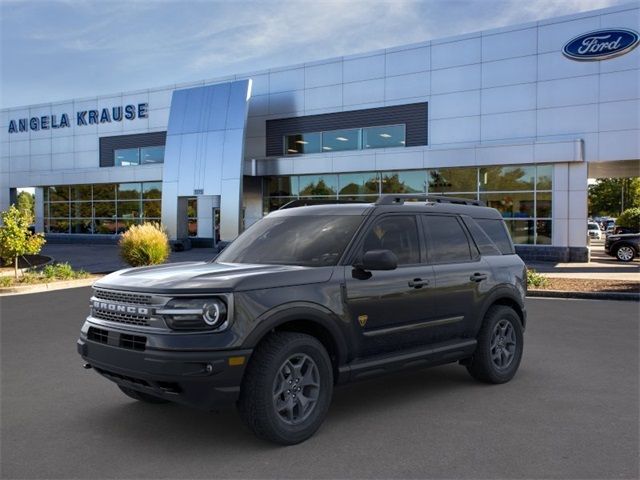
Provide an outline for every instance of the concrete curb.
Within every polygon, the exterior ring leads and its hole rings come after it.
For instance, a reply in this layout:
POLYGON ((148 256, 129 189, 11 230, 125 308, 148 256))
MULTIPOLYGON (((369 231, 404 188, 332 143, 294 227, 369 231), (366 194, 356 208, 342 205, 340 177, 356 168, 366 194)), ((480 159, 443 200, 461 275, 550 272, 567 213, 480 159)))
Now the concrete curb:
POLYGON ((617 300, 633 301, 640 302, 640 293, 607 292, 584 292, 572 291, 550 290, 529 289, 526 296, 533 297, 569 298, 582 299, 617 300))
POLYGON ((73 280, 52 282, 50 283, 44 283, 20 286, 8 287, 0 288, 0 297, 4 296, 8 296, 44 292, 65 289, 84 287, 93 285, 102 276, 92 276, 88 278, 73 280))

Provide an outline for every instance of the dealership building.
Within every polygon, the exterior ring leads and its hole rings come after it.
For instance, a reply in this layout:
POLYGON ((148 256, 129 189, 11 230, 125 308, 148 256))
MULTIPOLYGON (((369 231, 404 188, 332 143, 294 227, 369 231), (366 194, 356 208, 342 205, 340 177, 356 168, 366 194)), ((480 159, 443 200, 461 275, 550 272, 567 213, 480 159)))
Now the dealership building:
POLYGON ((478 199, 502 212, 520 254, 532 258, 569 261, 587 258, 587 178, 640 176, 640 49, 638 45, 640 6, 633 4, 319 61, 179 85, 1 110, 0 210, 7 208, 21 188, 36 188, 36 230, 45 232, 50 241, 111 242, 131 224, 161 220, 173 240, 198 246, 232 238, 269 212, 294 199, 345 199, 373 201, 383 193, 424 193, 478 199))

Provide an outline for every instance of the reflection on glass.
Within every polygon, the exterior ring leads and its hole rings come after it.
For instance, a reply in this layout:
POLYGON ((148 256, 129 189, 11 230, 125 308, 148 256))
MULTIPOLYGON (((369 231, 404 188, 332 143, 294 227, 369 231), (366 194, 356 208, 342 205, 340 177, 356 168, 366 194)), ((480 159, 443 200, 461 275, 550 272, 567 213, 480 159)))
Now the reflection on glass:
POLYGON ((50 201, 54 202, 59 201, 69 201, 69 186, 52 186, 48 188, 49 192, 49 197, 50 201))
POLYGON ((361 149, 361 140, 360 129, 345 129, 341 130, 335 130, 322 133, 322 151, 326 152, 333 151, 356 150, 361 149))
POLYGON ((71 200, 78 201, 91 201, 92 197, 92 185, 73 185, 70 187, 71 193, 71 200))
POLYGON ((540 193, 540 192, 536 194, 536 216, 539 218, 552 218, 552 196, 551 192, 546 192, 540 193))
POLYGON ((152 146, 150 147, 144 147, 140 148, 140 159, 142 164, 146 164, 163 163, 164 159, 165 146, 152 146))
POLYGON ((552 242, 552 220, 538 220, 536 223, 536 243, 550 245, 552 242))
POLYGON ((477 192, 477 168, 443 168, 435 170, 428 170, 429 193, 460 192, 477 192))
POLYGON ((116 213, 115 202, 94 202, 93 206, 94 212, 94 217, 111 218, 115 217, 116 213))
POLYGON ((119 219, 123 218, 127 219, 138 218, 140 215, 140 203, 137 201, 119 201, 117 204, 117 215, 119 219))
POLYGON ((514 244, 534 244, 534 227, 535 223, 534 220, 504 220, 507 226, 514 244))
POLYGON ((51 217, 55 217, 59 218, 64 217, 69 217, 69 203, 51 203, 49 208, 51 217))
POLYGON ((91 202, 75 202, 71 204, 71 216, 76 218, 87 217, 92 217, 92 206, 91 202))
POLYGON ((400 147, 405 145, 405 125, 394 125, 390 126, 380 126, 363 128, 363 145, 365 149, 374 148, 379 148, 400 147))
POLYGON ((69 228, 70 224, 68 220, 64 219, 49 219, 48 224, 48 228, 47 232, 52 233, 69 233, 69 228))
POLYGON ((537 165, 537 190, 552 190, 553 165, 537 165))
POLYGON ((266 215, 271 212, 277 210, 285 204, 297 199, 297 197, 282 197, 278 198, 265 198, 263 202, 263 215, 266 215))
POLYGON ((534 166, 497 166, 493 167, 480 168, 480 189, 486 191, 504 191, 533 190, 535 182, 536 170, 534 166))
POLYGON ((139 148, 132 148, 130 149, 120 149, 114 150, 114 166, 125 166, 140 165, 139 148))
POLYGON ((143 214, 146 220, 150 220, 150 218, 161 218, 161 201, 143 201, 143 214))
POLYGON ((125 232, 127 230, 133 225, 139 224, 139 220, 135 219, 128 219, 122 220, 118 219, 116 223, 116 233, 121 234, 125 232))
POLYGON ((71 233, 88 234, 93 233, 92 222, 90 218, 83 219, 75 219, 71 221, 71 233))
POLYGON ((286 135, 285 140, 285 154, 289 155, 313 153, 321 153, 321 133, 303 133, 301 134, 286 135))
POLYGON ((117 193, 118 197, 118 200, 127 200, 136 199, 140 198, 141 192, 141 183, 125 183, 123 184, 118 184, 118 189, 117 193))
POLYGON ((97 184, 93 186, 93 201, 104 200, 115 200, 115 194, 116 184, 97 184))
POLYGON ((284 176, 282 177, 268 177, 266 180, 266 190, 269 196, 273 196, 277 197, 282 196, 290 196, 298 194, 298 176, 284 176))
POLYGON ((383 193, 426 193, 426 177, 424 171, 400 171, 398 172, 382 172, 381 189, 383 193))
POLYGON ((109 219, 94 219, 94 233, 101 234, 116 234, 116 224, 115 220, 109 219))
POLYGON ((146 182, 142 184, 143 186, 143 199, 161 199, 162 186, 162 182, 146 182))
POLYGON ((305 176, 300 176, 300 195, 308 196, 319 195, 336 195, 337 191, 337 175, 309 175, 305 176))
POLYGON ((374 172, 369 173, 364 173, 342 174, 339 175, 339 195, 345 195, 370 194, 378 194, 378 175, 374 172))
POLYGON ((524 192, 522 193, 489 193, 480 195, 480 200, 485 202, 487 206, 498 210, 504 218, 534 218, 534 192, 524 192))

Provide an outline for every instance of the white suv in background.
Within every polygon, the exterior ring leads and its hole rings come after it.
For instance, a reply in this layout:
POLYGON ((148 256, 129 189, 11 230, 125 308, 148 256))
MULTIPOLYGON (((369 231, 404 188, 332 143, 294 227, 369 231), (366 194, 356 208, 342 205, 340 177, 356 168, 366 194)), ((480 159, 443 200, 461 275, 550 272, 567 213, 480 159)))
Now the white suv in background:
POLYGON ((588 222, 588 234, 591 239, 595 239, 600 240, 602 239, 602 235, 600 227, 596 222, 588 222))

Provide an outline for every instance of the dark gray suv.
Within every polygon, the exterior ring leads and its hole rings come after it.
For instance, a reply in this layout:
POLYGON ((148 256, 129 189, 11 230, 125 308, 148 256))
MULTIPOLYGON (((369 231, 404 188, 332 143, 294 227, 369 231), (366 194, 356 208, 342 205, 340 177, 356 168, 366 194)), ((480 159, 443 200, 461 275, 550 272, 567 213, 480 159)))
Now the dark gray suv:
POLYGON ((297 208, 294 203, 265 217, 242 234, 214 260, 129 269, 106 276, 95 284, 89 315, 82 329, 77 349, 88 367, 116 383, 127 396, 149 403, 176 402, 209 410, 235 401, 244 420, 258 436, 282 444, 294 444, 309 438, 319 427, 327 413, 335 385, 397 370, 459 362, 478 380, 495 384, 509 381, 516 374, 522 355, 525 312, 526 269, 515 251, 500 213, 477 202, 442 197, 382 196, 375 204, 320 205, 297 208))

